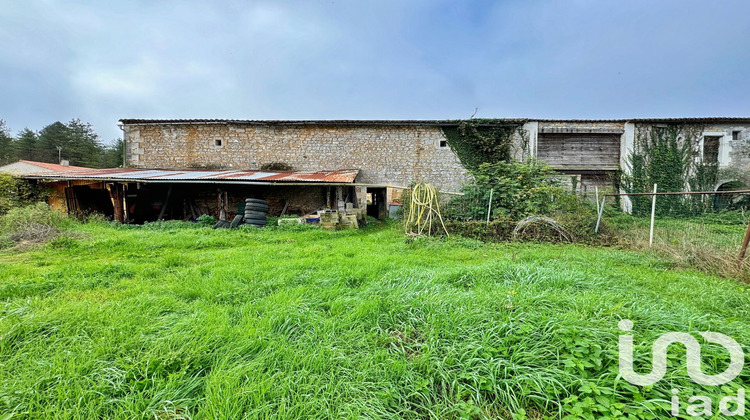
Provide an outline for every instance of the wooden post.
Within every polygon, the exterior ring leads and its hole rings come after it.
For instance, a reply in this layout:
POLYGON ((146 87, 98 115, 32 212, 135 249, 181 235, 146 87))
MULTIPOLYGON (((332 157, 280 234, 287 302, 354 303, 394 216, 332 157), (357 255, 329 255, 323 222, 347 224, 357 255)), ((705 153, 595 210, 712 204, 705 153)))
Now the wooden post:
POLYGON ((597 200, 598 213, 598 216, 595 229, 595 233, 598 233, 598 231, 604 208, 605 201, 607 196, 603 196, 605 197, 602 197, 601 206, 597 200))
MULTIPOLYGON (((598 191, 598 187, 595 187, 595 200, 597 208, 597 214, 601 213, 600 212, 599 199, 598 191)), ((597 225, 598 227, 598 224, 597 225)))
POLYGON ((493 196, 494 189, 491 189, 488 204, 487 221, 487 225, 489 225, 491 213, 492 198, 493 196))
POLYGON ((172 184, 169 184, 169 185, 166 197, 160 212, 157 218, 157 220, 163 220, 163 218, 166 212, 170 198, 172 191, 172 184))
POLYGON ((750 242, 750 224, 749 222, 745 235, 741 249, 738 262, 738 268, 741 268, 743 260, 744 260, 746 252, 748 245, 750 242))
POLYGON ((121 187, 119 183, 112 183, 109 189, 110 196, 113 206, 114 213, 113 216, 116 221, 123 223, 125 219, 124 214, 123 192, 121 187))
POLYGON ((654 227, 655 213, 656 198, 657 188, 657 184, 654 184, 654 189, 653 191, 654 195, 652 196, 652 200, 651 219, 650 226, 649 245, 652 246, 653 242, 654 227))

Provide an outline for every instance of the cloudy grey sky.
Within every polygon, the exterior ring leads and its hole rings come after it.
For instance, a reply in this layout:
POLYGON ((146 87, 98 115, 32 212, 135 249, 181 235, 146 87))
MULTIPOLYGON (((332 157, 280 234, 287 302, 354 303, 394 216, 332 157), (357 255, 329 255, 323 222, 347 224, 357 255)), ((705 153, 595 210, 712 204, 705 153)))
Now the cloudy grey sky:
POLYGON ((440 0, 316 1, 98 1, 0 0, 0 116, 15 133, 25 127, 37 130, 50 123, 78 118, 91 123, 106 142, 121 135, 116 122, 121 118, 346 119, 422 119, 467 118, 478 108, 477 117, 596 118, 707 116, 750 116, 750 1, 656 1, 444 1, 440 0))

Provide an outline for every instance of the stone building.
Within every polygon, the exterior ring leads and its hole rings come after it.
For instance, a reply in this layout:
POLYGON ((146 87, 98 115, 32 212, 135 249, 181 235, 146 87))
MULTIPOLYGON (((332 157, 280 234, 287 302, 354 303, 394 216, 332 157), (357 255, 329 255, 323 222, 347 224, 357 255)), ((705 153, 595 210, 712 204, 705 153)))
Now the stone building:
MULTIPOLYGON (((373 216, 384 217, 393 193, 418 181, 430 182, 443 192, 456 193, 470 178, 465 160, 449 135, 461 128, 465 121, 276 121, 230 120, 156 120, 122 119, 125 147, 123 162, 128 174, 97 173, 37 178, 74 180, 79 183, 88 180, 113 194, 114 207, 122 206, 119 218, 141 221, 156 218, 157 210, 134 215, 132 203, 139 202, 141 208, 165 206, 169 200, 183 202, 172 205, 169 217, 186 218, 191 214, 180 210, 188 201, 199 202, 208 212, 216 212, 216 193, 230 193, 226 206, 232 208, 245 197, 264 198, 271 202, 271 215, 350 207, 365 209, 373 216), (344 180, 319 175, 339 171, 355 175, 344 180), (163 173, 148 173, 152 170, 168 171, 163 173)), ((481 120, 484 126, 508 128, 510 142, 508 156, 519 160, 534 157, 551 165, 578 191, 585 193, 594 189, 617 189, 618 172, 628 172, 627 160, 640 136, 659 127, 679 125, 699 139, 699 159, 717 163, 721 169, 750 170, 750 118, 685 118, 674 119, 564 120, 503 119, 481 120)))

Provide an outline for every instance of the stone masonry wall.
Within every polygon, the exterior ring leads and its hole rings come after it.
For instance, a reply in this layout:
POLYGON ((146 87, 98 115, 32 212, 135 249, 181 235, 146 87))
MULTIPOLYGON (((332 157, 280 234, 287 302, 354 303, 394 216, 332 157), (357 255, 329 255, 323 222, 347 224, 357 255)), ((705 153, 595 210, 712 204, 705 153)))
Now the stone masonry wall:
MULTIPOLYGON (((719 148, 719 165, 720 169, 731 170, 746 174, 750 172, 750 127, 739 124, 688 124, 684 129, 695 134, 698 141, 705 136, 716 136, 721 137, 719 148), (738 138, 733 140, 735 131, 738 138)), ((649 130, 658 125, 648 124, 636 124, 636 137, 645 135, 649 130)))
POLYGON ((408 186, 411 182, 424 180, 446 191, 458 191, 468 174, 450 147, 441 147, 441 142, 446 140, 440 128, 433 126, 406 126, 274 125, 257 125, 228 123, 206 124, 156 125, 125 125, 124 130, 127 166, 140 168, 257 170, 264 164, 282 162, 291 165, 294 170, 307 171, 346 169, 360 169, 357 183, 408 186))

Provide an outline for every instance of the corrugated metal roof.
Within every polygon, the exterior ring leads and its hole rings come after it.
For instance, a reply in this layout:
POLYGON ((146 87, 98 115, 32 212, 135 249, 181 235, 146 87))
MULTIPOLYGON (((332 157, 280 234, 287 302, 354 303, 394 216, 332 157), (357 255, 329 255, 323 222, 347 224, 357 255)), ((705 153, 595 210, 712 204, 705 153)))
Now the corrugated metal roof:
POLYGON ((630 120, 631 122, 642 123, 750 123, 750 117, 691 117, 689 118, 643 118, 630 120))
POLYGON ((39 167, 53 171, 60 172, 65 172, 79 170, 87 170, 92 168, 73 166, 65 166, 58 164, 49 163, 26 160, 21 160, 17 161, 20 162, 39 167))
MULTIPOLYGON (((121 119, 120 122, 125 125, 156 125, 160 124, 171 125, 212 124, 270 125, 311 125, 360 126, 376 126, 381 125, 404 126, 456 126, 462 121, 469 120, 251 120, 229 119, 121 119)), ((599 123, 624 123, 628 122, 639 123, 750 123, 750 117, 672 117, 668 118, 631 118, 609 119, 575 119, 515 118, 478 119, 486 124, 490 121, 494 124, 521 124, 531 121, 548 122, 599 123)))
POLYGON ((183 182, 244 183, 338 183, 354 183, 360 170, 354 169, 327 171, 306 172, 298 171, 247 171, 173 170, 122 168, 112 168, 108 169, 93 169, 67 172, 63 173, 41 173, 24 175, 21 177, 29 179, 72 180, 160 182, 183 182))
POLYGON ((668 118, 636 118, 614 119, 528 119, 528 121, 551 122, 593 123, 625 123, 629 122, 634 123, 750 123, 750 117, 672 117, 668 118))
MULTIPOLYGON (((120 122, 124 125, 157 125, 161 124, 168 125, 214 124, 268 125, 300 125, 343 126, 378 126, 382 125, 401 126, 455 126, 463 120, 247 120, 225 119, 121 119, 120 122)), ((527 119, 492 119, 498 124, 506 123, 510 124, 525 123, 527 119)))

